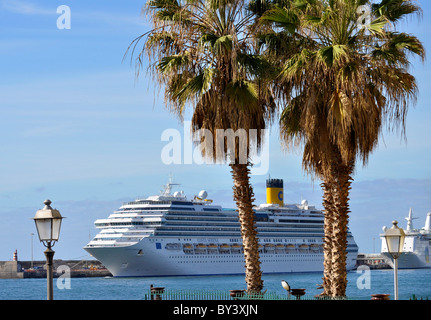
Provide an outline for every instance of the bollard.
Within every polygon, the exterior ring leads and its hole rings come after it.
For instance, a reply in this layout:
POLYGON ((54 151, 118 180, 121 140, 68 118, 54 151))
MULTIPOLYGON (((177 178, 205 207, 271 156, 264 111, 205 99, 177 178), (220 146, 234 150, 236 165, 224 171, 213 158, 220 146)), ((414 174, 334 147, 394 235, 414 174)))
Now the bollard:
POLYGON ((297 301, 301 299, 301 296, 305 295, 305 289, 301 288, 302 289, 291 289, 291 294, 295 296, 297 301))
POLYGON ((151 298, 149 299, 154 300, 162 300, 161 294, 165 293, 164 292, 164 287, 153 287, 152 283, 150 286, 151 298))

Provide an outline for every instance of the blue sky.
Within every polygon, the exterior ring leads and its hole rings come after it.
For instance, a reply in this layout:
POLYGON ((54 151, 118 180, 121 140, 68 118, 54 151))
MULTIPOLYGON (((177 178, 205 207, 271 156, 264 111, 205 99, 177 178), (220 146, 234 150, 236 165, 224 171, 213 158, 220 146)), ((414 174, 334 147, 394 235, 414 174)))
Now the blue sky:
MULTIPOLYGON (((0 0, 0 260, 10 260, 16 248, 21 260, 30 260, 32 233, 36 232, 32 218, 48 197, 65 218, 54 258, 69 259, 86 258, 86 253, 82 248, 95 233, 94 219, 106 217, 124 201, 159 192, 171 172, 189 198, 204 188, 215 201, 232 208, 232 181, 228 166, 187 164, 167 165, 161 161, 161 152, 168 142, 161 141, 161 133, 167 129, 178 129, 184 139, 182 124, 165 110, 152 81, 144 74, 136 81, 134 67, 128 58, 123 62, 123 56, 132 40, 148 29, 148 23, 139 13, 145 1, 21 0, 0 0), (71 10, 71 30, 57 29, 57 8, 67 4, 71 10)), ((362 252, 378 251, 380 247, 379 234, 383 225, 390 225, 394 218, 403 226, 410 206, 419 219, 414 221, 416 227, 423 227, 426 213, 431 210, 431 123, 429 65, 413 59, 412 70, 419 84, 420 93, 416 107, 411 107, 407 120, 407 141, 402 140, 398 134, 385 132, 380 145, 370 157, 368 165, 364 168, 358 165, 351 195, 350 227, 362 252)), ((281 146, 277 128, 271 130, 269 143, 270 159, 268 173, 274 178, 284 178, 285 201, 292 203, 305 199, 322 209, 320 184, 302 172, 300 151, 286 153, 281 146)), ((423 17, 419 24, 416 20, 400 24, 400 29, 416 34, 429 49, 431 4, 422 0, 423 17)), ((265 175, 252 176, 257 203, 265 201, 265 175)), ((34 259, 43 259, 43 247, 34 235, 34 259)))

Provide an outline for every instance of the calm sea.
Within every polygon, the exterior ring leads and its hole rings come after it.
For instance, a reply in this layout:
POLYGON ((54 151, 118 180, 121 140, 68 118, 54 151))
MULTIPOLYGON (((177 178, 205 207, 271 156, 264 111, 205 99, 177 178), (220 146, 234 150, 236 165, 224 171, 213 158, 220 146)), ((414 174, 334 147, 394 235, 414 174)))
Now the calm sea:
MULTIPOLYGON (((62 279, 54 279, 54 300, 143 300, 151 284, 157 287, 163 287, 167 289, 212 290, 246 289, 245 281, 243 276, 196 276, 191 277, 166 277, 144 278, 70 278, 70 283, 62 279)), ((394 285, 393 280, 393 269, 383 270, 353 271, 348 274, 348 281, 347 296, 353 299, 364 300, 370 300, 371 294, 388 293, 393 298, 394 285)), ((46 279, 0 279, 0 300, 46 300, 46 279)), ((408 300, 414 295, 418 298, 431 299, 431 269, 414 269, 409 270, 399 270, 399 300, 408 300)), ((321 281, 322 273, 297 274, 287 273, 288 274, 267 275, 263 276, 265 288, 269 292, 273 292, 281 294, 287 294, 281 285, 281 280, 286 280, 292 288, 305 288, 307 296, 317 295, 322 291, 316 287, 321 281)))

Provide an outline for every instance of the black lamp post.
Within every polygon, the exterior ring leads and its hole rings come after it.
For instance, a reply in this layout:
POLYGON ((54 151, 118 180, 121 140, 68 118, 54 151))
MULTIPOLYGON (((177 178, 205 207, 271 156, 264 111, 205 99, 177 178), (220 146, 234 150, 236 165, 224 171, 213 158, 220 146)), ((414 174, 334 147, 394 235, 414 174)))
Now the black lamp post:
POLYGON ((35 215, 33 219, 34 219, 39 238, 43 245, 47 248, 45 252, 47 268, 47 300, 53 300, 53 257, 55 252, 52 249, 52 248, 59 237, 61 224, 63 218, 58 210, 52 209, 50 205, 52 201, 48 200, 44 201, 45 206, 42 210, 38 210, 35 215))

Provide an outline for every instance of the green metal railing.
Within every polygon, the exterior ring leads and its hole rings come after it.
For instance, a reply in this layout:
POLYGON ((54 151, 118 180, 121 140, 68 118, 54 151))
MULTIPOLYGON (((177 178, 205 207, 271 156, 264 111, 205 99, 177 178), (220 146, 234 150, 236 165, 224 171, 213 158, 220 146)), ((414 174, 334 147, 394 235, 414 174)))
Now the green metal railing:
MULTIPOLYGON (((190 290, 186 289, 182 290, 176 290, 160 288, 150 288, 144 295, 144 300, 332 300, 331 298, 319 297, 309 296, 311 295, 296 296, 285 294, 281 294, 274 292, 267 292, 254 294, 250 294, 245 292, 234 294, 228 291, 218 290, 190 290)), ((348 300, 345 296, 342 300, 348 300)))

